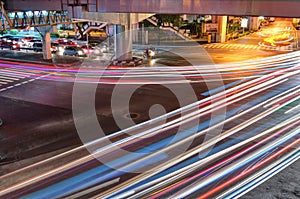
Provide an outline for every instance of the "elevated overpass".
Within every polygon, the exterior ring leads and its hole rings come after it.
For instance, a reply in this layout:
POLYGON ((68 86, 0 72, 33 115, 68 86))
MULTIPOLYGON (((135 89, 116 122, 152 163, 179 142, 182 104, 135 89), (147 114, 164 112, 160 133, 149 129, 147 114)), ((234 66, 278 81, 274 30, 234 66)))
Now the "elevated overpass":
POLYGON ((70 17, 78 18, 82 12, 104 12, 108 13, 113 12, 121 13, 125 12, 136 13, 150 13, 165 14, 167 13, 172 14, 176 13, 181 14, 201 14, 224 15, 235 15, 258 16, 262 15, 265 16, 292 17, 300 17, 299 6, 300 8, 300 1, 294 0, 4 0, 5 8, 10 11, 44 10, 54 10, 59 11, 63 10, 68 11, 72 16, 70 17))
MULTIPOLYGON (((57 11, 62 12, 67 11, 68 15, 67 19, 72 19, 80 22, 79 28, 81 35, 89 29, 83 20, 104 23, 108 22, 115 25, 116 34, 126 30, 130 30, 134 27, 132 25, 144 19, 149 17, 153 14, 198 14, 202 15, 207 14, 215 16, 212 21, 218 24, 218 33, 213 33, 215 40, 213 41, 222 42, 226 39, 226 27, 227 19, 225 16, 231 15, 240 16, 264 16, 287 17, 300 17, 299 6, 300 8, 300 1, 292 0, 0 0, 4 2, 4 9, 10 12, 26 12, 31 10, 38 11, 50 11, 49 13, 57 11)), ((130 52, 120 59, 128 60, 132 57, 130 40, 126 41, 120 40, 116 46, 123 46, 123 48, 119 47, 121 49, 115 51, 117 58, 118 51, 121 55, 124 51, 130 52)), ((39 15, 39 19, 44 19, 49 25, 53 24, 55 17, 50 15, 47 16, 39 15)), ((50 59, 51 55, 49 46, 50 39, 44 42, 49 44, 47 48, 48 56, 45 55, 46 59, 50 59)), ((36 17, 24 21, 30 25, 38 19, 36 17)), ((44 35, 49 34, 49 29, 44 29, 44 35)), ((14 19, 15 22, 19 22, 20 19, 14 19)), ((8 24, 21 24, 11 22, 8 24)), ((130 39, 130 36, 125 37, 130 39)))

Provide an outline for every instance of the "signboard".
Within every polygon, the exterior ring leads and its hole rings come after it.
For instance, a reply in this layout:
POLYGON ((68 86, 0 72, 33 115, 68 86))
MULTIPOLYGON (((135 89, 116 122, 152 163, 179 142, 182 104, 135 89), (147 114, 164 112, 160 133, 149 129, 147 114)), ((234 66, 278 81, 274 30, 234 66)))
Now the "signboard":
POLYGON ((248 19, 247 18, 243 18, 241 21, 241 27, 246 28, 247 28, 248 24, 248 19))
POLYGON ((217 33, 218 31, 218 24, 216 23, 206 23, 205 25, 205 29, 207 33, 217 33))

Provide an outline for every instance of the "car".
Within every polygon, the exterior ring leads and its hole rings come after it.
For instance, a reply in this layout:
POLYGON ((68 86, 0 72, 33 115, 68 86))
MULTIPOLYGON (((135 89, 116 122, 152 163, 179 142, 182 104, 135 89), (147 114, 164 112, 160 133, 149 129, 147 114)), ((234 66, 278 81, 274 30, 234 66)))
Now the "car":
POLYGON ((28 35, 30 36, 26 36, 24 37, 23 35, 22 40, 22 41, 24 45, 24 47, 30 47, 28 46, 29 44, 30 41, 32 45, 31 46, 32 48, 33 42, 32 40, 43 40, 39 37, 33 36, 28 35))
POLYGON ((65 46, 63 53, 63 55, 74 56, 83 57, 87 57, 87 55, 80 47, 74 46, 65 46))
POLYGON ((91 46, 92 45, 82 45, 81 48, 87 55, 91 55, 98 56, 103 55, 103 54, 100 48, 91 46))
POLYGON ((26 47, 31 48, 33 48, 34 43, 39 42, 37 43, 42 43, 42 40, 40 39, 33 39, 26 42, 26 47))
POLYGON ((33 47, 34 52, 42 52, 43 50, 43 43, 41 42, 36 42, 34 43, 32 49, 33 47))
POLYGON ((79 45, 75 42, 69 39, 62 38, 60 39, 59 39, 53 42, 54 43, 61 44, 62 45, 73 46, 77 46, 79 45))
POLYGON ((270 17, 269 20, 269 22, 275 22, 275 18, 274 17, 270 17))
POLYGON ((22 44, 22 40, 19 38, 17 37, 5 36, 1 38, 0 39, 0 47, 3 48, 8 48, 12 50, 20 50, 22 44))
POLYGON ((26 36, 21 39, 24 41, 29 41, 33 39, 39 39, 35 36, 26 36))
POLYGON ((50 49, 52 53, 57 53, 55 52, 59 51, 59 47, 62 46, 60 44, 51 42, 51 48, 50 49))

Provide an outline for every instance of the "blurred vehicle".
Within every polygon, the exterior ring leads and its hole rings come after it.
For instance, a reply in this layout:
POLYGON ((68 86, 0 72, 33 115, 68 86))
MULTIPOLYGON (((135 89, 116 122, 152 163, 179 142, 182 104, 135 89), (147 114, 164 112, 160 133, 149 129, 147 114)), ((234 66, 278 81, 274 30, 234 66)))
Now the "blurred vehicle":
POLYGON ((275 17, 270 17, 269 20, 269 22, 275 22, 275 17))
POLYGON ((21 38, 9 36, 5 36, 1 38, 0 39, 0 47, 3 48, 8 48, 12 50, 20 50, 22 43, 22 42, 21 38))
POLYGON ((152 47, 150 48, 146 48, 146 49, 143 54, 143 57, 146 58, 154 59, 156 55, 156 49, 152 47))
POLYGON ((78 46, 78 44, 77 43, 72 41, 73 40, 62 38, 60 39, 59 39, 53 42, 54 43, 60 44, 63 45, 74 46, 78 46))
POLYGON ((37 37, 33 36, 26 36, 22 38, 22 41, 26 42, 24 41, 29 41, 35 39, 39 39, 37 37))
POLYGON ((30 47, 28 46, 30 42, 31 46, 30 48, 31 48, 34 42, 31 41, 34 40, 40 40, 41 42, 41 38, 34 36, 24 36, 26 37, 22 37, 23 47, 30 47))
POLYGON ((92 46, 93 45, 82 45, 81 48, 87 55, 93 55, 98 56, 103 55, 103 54, 100 48, 92 46))
POLYGON ((5 44, 9 41, 7 40, 12 40, 10 39, 14 37, 10 35, 8 35, 0 37, 0 45, 1 47, 5 46, 5 44))
POLYGON ((109 51, 109 46, 106 44, 101 44, 100 46, 101 52, 106 53, 110 52, 109 51))
POLYGON ((26 42, 26 47, 31 48, 33 48, 34 43, 38 42, 41 43, 42 43, 42 40, 40 39, 33 39, 26 42))
POLYGON ((83 57, 87 57, 87 55, 80 47, 74 46, 65 46, 64 50, 63 51, 63 55, 74 56, 83 57))
POLYGON ((35 53, 36 52, 42 52, 43 50, 43 43, 41 42, 35 42, 32 47, 35 53))
POLYGON ((299 21, 295 27, 297 30, 300 30, 300 23, 299 21))
POLYGON ((55 52, 59 51, 60 44, 56 43, 51 42, 53 43, 51 43, 51 48, 50 49, 52 53, 57 53, 55 52))
POLYGON ((9 49, 16 50, 20 50, 21 48, 22 42, 17 38, 15 39, 13 39, 11 48, 9 49))

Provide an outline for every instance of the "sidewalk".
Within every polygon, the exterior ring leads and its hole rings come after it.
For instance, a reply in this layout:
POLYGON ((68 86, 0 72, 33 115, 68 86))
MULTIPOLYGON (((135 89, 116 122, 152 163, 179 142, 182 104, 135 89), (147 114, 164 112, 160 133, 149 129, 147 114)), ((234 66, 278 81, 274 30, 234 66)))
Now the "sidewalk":
POLYGON ((75 57, 70 57, 55 55, 53 55, 53 59, 48 61, 47 60, 43 60, 43 54, 39 53, 32 53, 15 51, 7 50, 4 50, 0 51, 0 61, 2 60, 11 61, 15 61, 25 63, 33 63, 45 65, 50 66, 70 67, 71 67, 82 63, 82 59, 75 57))

